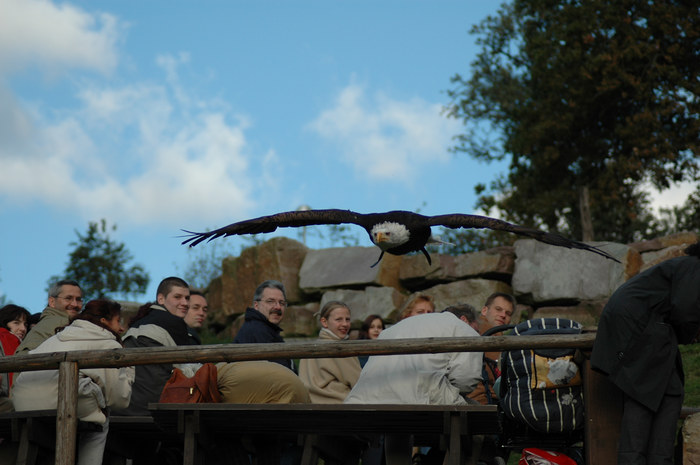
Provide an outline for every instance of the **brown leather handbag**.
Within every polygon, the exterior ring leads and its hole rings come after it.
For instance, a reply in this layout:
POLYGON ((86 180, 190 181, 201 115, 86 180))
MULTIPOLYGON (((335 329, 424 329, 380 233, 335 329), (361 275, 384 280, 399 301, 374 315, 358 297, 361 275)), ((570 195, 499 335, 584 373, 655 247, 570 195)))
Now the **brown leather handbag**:
POLYGON ((221 402, 221 395, 218 389, 217 380, 217 367, 212 363, 206 363, 200 367, 193 377, 186 377, 179 368, 174 368, 171 377, 166 383, 162 391, 159 402, 162 403, 216 403, 221 402))

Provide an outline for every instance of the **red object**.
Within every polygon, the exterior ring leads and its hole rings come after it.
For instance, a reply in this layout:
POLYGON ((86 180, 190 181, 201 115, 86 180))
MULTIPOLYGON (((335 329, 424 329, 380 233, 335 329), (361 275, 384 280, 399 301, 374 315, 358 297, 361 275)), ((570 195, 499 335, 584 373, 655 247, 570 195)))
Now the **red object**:
MULTIPOLYGON (((2 346, 2 354, 6 356, 13 355, 20 344, 21 340, 14 334, 5 328, 0 328, 0 343, 2 346)), ((8 388, 12 386, 13 378, 14 373, 10 372, 8 376, 9 387, 8 388)))
POLYGON ((171 376, 164 387, 159 400, 160 403, 212 403, 221 402, 221 396, 217 384, 217 367, 212 363, 206 363, 190 378, 185 376, 179 368, 174 368, 171 376))
POLYGON ((522 450, 522 455, 518 463, 520 465, 577 465, 576 461, 562 453, 552 451, 548 451, 535 448, 527 448, 522 450))

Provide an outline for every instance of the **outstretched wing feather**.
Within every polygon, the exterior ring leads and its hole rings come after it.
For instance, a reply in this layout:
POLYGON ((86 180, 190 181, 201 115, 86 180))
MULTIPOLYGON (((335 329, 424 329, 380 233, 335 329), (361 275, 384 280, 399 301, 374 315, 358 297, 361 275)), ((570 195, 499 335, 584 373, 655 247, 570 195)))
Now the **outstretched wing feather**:
POLYGON ((309 210, 285 212, 242 221, 208 232, 199 232, 183 231, 191 236, 181 243, 194 246, 206 240, 212 240, 216 238, 234 235, 267 233, 275 231, 279 227, 298 227, 314 225, 351 223, 361 225, 362 215, 348 210, 330 209, 323 210, 309 210))
POLYGON ((488 229, 508 232, 535 239, 541 242, 552 245, 575 249, 586 250, 613 260, 618 262, 620 261, 606 252, 594 246, 589 245, 582 242, 572 240, 556 233, 552 233, 533 228, 525 227, 514 224, 498 219, 477 215, 455 214, 449 214, 430 217, 429 222, 431 226, 441 225, 453 229, 463 228, 488 229))

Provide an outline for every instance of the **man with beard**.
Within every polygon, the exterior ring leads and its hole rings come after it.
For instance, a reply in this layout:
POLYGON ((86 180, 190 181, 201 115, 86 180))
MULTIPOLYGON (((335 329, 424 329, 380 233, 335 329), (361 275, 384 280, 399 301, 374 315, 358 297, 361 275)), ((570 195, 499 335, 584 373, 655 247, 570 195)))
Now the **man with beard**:
MULTIPOLYGON (((285 287, 281 282, 274 280, 266 280, 255 289, 252 308, 247 308, 244 322, 234 339, 233 343, 266 343, 285 342, 281 335, 282 329, 279 324, 287 307, 285 287)), ((294 371, 294 366, 291 359, 273 359, 269 361, 278 363, 294 371)))

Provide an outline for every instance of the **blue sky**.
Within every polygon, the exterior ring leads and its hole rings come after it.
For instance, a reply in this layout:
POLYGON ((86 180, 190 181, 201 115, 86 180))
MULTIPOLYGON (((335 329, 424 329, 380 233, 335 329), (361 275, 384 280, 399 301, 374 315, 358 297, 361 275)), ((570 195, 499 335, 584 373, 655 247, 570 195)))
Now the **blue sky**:
MULTIPOLYGON (((63 271, 77 231, 85 232, 88 222, 103 219, 119 227, 110 237, 124 243, 150 274, 152 283, 142 301, 155 298, 155 287, 162 277, 181 273, 192 258, 178 237, 180 229, 206 230, 253 217, 295 209, 304 203, 315 208, 344 208, 366 213, 400 209, 432 214, 473 213, 475 183, 491 181, 506 165, 487 165, 447 151, 461 124, 441 114, 454 73, 467 74, 477 51, 470 27, 498 9, 498 2, 436 0, 280 1, 157 1, 93 0, 89 1, 1 0, 0 11, 0 295, 37 313, 46 305, 46 279, 63 271)), ((238 254, 243 241, 227 238, 225 247, 238 254)))

